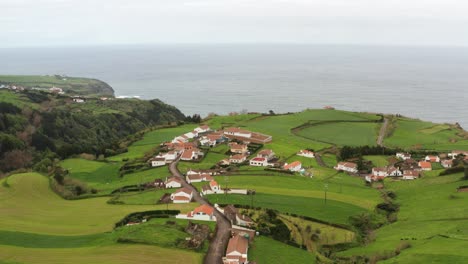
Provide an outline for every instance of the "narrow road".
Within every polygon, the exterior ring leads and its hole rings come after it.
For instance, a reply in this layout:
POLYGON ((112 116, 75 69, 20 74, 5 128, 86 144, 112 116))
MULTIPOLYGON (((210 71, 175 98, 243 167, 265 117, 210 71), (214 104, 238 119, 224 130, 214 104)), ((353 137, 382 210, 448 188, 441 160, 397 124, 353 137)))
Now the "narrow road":
MULTIPOLYGON (((216 218, 217 223, 216 232, 216 236, 212 240, 205 258, 205 264, 222 264, 222 258, 225 254, 228 242, 231 235, 231 223, 224 215, 214 208, 214 214, 216 218)), ((193 200, 201 204, 206 204, 211 206, 208 201, 204 199, 196 189, 191 185, 187 183, 184 176, 180 172, 177 167, 179 160, 177 160, 169 165, 169 170, 173 176, 178 177, 182 180, 182 186, 187 188, 193 191, 193 200)))
POLYGON ((321 156, 321 154, 317 153, 315 153, 315 158, 318 164, 319 165, 323 167, 328 167, 322 159, 321 156))
POLYGON ((379 133, 377 141, 377 145, 383 147, 383 142, 389 121, 385 116, 384 121, 379 132, 379 133))

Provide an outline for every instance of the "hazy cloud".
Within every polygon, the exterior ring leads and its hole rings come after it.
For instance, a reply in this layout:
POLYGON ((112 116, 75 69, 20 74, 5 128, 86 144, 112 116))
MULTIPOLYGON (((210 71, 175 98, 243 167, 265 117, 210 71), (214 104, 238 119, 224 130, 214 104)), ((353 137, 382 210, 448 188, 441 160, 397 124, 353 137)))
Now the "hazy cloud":
POLYGON ((233 42, 287 42, 320 43, 405 44, 446 45, 468 45, 468 2, 456 0, 305 0, 140 0, 135 1, 117 0, 0 0, 0 46, 105 44, 118 43, 200 43, 233 42))

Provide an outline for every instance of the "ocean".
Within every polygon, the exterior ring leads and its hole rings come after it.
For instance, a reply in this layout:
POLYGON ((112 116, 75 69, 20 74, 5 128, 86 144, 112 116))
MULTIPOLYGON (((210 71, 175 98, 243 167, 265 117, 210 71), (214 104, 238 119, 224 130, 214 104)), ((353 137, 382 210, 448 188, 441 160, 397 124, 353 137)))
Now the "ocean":
POLYGON ((436 122, 460 123, 464 128, 468 129, 468 47, 413 47, 277 44, 279 45, 255 44, 184 45, 70 47, 0 49, 0 74, 39 74, 43 75, 62 74, 70 76, 97 78, 109 83, 115 90, 117 96, 138 96, 144 99, 158 98, 177 107, 186 114, 198 113, 204 116, 210 113, 224 114, 243 110, 265 112, 272 110, 277 113, 299 111, 308 108, 321 108, 328 105, 345 110, 400 114, 436 122))

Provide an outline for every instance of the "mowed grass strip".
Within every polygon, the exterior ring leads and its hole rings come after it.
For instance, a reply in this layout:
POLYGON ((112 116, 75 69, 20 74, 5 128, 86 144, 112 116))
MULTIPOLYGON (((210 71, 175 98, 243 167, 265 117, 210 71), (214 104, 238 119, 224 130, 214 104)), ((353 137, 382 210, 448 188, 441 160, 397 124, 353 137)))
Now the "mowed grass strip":
MULTIPOLYGON (((108 197, 95 198, 69 201, 63 199, 54 193, 49 187, 48 178, 36 173, 25 173, 13 175, 8 178, 9 187, 5 187, 0 183, 0 214, 0 225, 2 230, 55 235, 83 235, 100 233, 112 230, 115 223, 131 212, 166 209, 166 205, 107 205, 108 197)), ((183 211, 187 211, 196 207, 196 204, 170 204, 168 209, 177 209, 183 211)))
POLYGON ((254 196, 231 194, 227 195, 223 194, 206 196, 210 202, 220 204, 239 204, 265 208, 274 209, 284 213, 290 213, 299 215, 312 217, 321 220, 333 223, 348 224, 348 217, 354 215, 367 211, 366 209, 347 203, 337 201, 328 199, 325 204, 325 198, 315 198, 296 196, 279 195, 275 194, 269 194, 257 192, 254 196))
POLYGON ((343 174, 339 174, 325 181, 316 179, 312 179, 300 176, 215 176, 216 181, 223 186, 227 184, 229 188, 251 189, 265 194, 293 196, 308 198, 323 198, 325 191, 325 184, 327 187, 327 199, 349 204, 366 209, 373 209, 377 203, 381 200, 379 192, 373 189, 366 187, 360 178, 356 178, 343 174))
POLYGON ((72 248, 62 249, 51 249, 29 248, 9 246, 0 246, 0 259, 13 263, 32 263, 37 264, 66 263, 75 264, 89 263, 112 264, 152 263, 161 263, 165 264, 182 263, 189 263, 197 264, 202 263, 203 258, 203 254, 189 251, 146 245, 120 244, 116 245, 95 247, 72 248))
POLYGON ((256 237, 252 246, 249 250, 249 260, 254 261, 257 263, 316 263, 314 254, 310 252, 297 248, 288 245, 264 236, 256 237))

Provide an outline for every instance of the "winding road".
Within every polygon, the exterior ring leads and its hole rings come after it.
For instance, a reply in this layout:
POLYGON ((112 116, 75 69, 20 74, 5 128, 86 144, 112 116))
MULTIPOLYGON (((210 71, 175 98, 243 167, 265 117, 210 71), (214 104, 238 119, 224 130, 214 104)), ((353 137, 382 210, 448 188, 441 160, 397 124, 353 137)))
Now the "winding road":
MULTIPOLYGON (((214 215, 215 215, 217 224, 215 237, 211 241, 208 251, 206 255, 204 263, 207 264, 222 264, 222 258, 225 254, 228 242, 231 235, 231 223, 224 215, 214 208, 214 215)), ((196 188, 186 182, 185 178, 180 172, 177 167, 179 160, 177 160, 169 165, 169 169, 172 175, 181 179, 182 181, 182 186, 189 189, 193 191, 193 200, 201 204, 206 204, 212 206, 209 202, 202 197, 196 188)))

